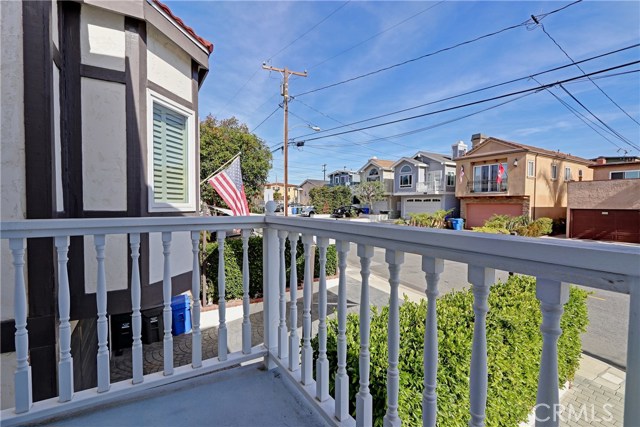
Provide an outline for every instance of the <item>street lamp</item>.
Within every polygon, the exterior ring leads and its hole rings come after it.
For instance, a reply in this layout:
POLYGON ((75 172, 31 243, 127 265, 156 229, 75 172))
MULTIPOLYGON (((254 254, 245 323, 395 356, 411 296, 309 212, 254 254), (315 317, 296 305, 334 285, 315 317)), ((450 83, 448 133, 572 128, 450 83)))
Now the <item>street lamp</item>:
MULTIPOLYGON (((284 215, 288 217, 288 146, 291 141, 288 141, 288 123, 285 116, 285 139, 286 143, 283 144, 284 162, 284 186, 283 205, 284 215)), ((297 125, 291 128, 292 129, 299 127, 307 127, 311 129, 316 132, 320 131, 322 129, 320 127, 308 124, 304 124, 300 125, 297 125)))

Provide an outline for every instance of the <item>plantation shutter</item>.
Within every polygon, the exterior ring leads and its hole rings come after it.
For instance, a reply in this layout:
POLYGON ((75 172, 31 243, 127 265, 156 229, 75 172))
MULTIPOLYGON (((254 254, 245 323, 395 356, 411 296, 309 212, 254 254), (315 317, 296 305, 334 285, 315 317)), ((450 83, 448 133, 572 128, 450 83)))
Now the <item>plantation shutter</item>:
POLYGON ((154 198, 155 202, 176 203, 184 203, 188 202, 187 185, 187 117, 154 102, 153 107, 153 172, 154 198))

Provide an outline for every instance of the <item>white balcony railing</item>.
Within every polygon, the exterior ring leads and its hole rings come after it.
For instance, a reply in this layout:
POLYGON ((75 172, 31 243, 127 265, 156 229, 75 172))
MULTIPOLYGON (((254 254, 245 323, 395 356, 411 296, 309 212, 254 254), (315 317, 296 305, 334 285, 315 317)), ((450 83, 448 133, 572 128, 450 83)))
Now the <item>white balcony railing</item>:
MULTIPOLYGON (((537 296, 541 302, 543 342, 537 400, 537 426, 558 426, 558 419, 547 415, 559 403, 557 339, 560 334, 560 315, 567 299, 569 282, 631 294, 626 379, 625 426, 630 427, 640 420, 640 325, 640 249, 635 246, 491 235, 462 231, 420 229, 387 225, 275 216, 273 203, 269 203, 267 216, 33 220, 2 223, 0 238, 9 240, 14 272, 17 369, 15 373, 15 408, 2 411, 2 425, 34 423, 107 402, 123 400, 141 391, 262 357, 268 368, 280 367, 331 425, 371 426, 372 422, 372 400, 369 390, 369 276, 374 247, 385 248, 389 274, 390 295, 386 426, 400 426, 397 409, 399 390, 398 366, 399 322, 398 285, 405 253, 421 254, 428 305, 424 351, 423 426, 435 426, 437 408, 436 381, 438 353, 436 303, 439 279, 446 259, 468 264, 468 279, 473 288, 475 320, 470 377, 470 427, 484 426, 487 391, 487 353, 485 323, 489 287, 494 283, 496 269, 536 276, 537 296), (251 347, 249 337, 251 326, 243 323, 242 351, 227 354, 226 311, 224 299, 219 300, 218 357, 202 361, 199 304, 198 243, 200 230, 216 231, 220 250, 219 262, 224 263, 224 232, 242 228, 242 239, 246 242, 252 229, 263 229, 264 345, 251 347), (59 324, 58 398, 32 403, 24 269, 25 241, 32 238, 51 238, 57 252, 59 324), (72 378, 73 362, 70 346, 68 254, 70 236, 93 236, 97 263, 98 387, 74 393, 72 378), (131 289, 133 320, 133 380, 110 384, 107 348, 107 291, 104 260, 105 235, 128 234, 131 260, 131 289), (164 375, 143 375, 141 345, 139 247, 141 234, 162 232, 164 317, 164 375), (191 366, 173 367, 170 305, 171 299, 172 232, 191 231, 193 263, 193 352, 191 366), (346 368, 346 262, 351 243, 355 243, 361 263, 360 382, 355 404, 357 417, 353 419, 349 413, 349 380, 346 368), (329 239, 335 239, 338 256, 338 365, 335 396, 329 396, 329 371, 326 342, 327 289, 324 267, 329 239), (297 318, 297 286, 291 286, 288 311, 285 290, 285 241, 296 242, 301 236, 304 247, 305 269, 303 292, 302 349, 299 345, 297 318), (316 244, 320 254, 319 313, 319 356, 314 362, 311 344, 311 246, 316 244), (316 375, 313 379, 312 363, 316 363, 316 375)), ((244 248, 244 323, 249 321, 247 244, 244 248)), ((291 248, 291 284, 297 283, 295 243, 291 248)), ((224 295, 224 268, 219 268, 220 295, 224 295)))
POLYGON ((419 192, 427 194, 439 194, 445 192, 445 186, 443 182, 437 181, 428 181, 424 182, 416 182, 416 192, 419 192))

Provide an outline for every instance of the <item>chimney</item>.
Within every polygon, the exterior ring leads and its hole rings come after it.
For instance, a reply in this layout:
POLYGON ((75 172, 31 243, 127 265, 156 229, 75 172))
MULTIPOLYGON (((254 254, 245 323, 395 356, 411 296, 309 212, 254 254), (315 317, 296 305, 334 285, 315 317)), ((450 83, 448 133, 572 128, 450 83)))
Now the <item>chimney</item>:
POLYGON ((488 138, 484 135, 480 133, 476 133, 478 134, 473 134, 471 138, 472 148, 472 149, 477 148, 475 147, 484 141, 488 138))
POLYGON ((606 158, 604 157, 600 157, 596 159, 596 164, 601 165, 607 164, 606 163, 606 158))
POLYGON ((467 151, 468 146, 462 141, 458 141, 458 142, 452 145, 452 160, 454 160, 457 158, 465 155, 467 151))

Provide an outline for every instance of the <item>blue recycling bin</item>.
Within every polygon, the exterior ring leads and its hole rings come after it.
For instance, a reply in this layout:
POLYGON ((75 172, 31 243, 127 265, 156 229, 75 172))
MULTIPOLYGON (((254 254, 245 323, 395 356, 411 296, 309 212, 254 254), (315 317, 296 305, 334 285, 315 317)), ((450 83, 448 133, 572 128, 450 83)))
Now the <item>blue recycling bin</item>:
POLYGON ((369 214, 370 212, 370 208, 368 207, 365 207, 361 208, 363 213, 365 214, 369 214))
POLYGON ((294 215, 298 214, 298 207, 292 207, 292 214, 294 215))
POLYGON ((192 328, 191 324, 190 301, 189 295, 177 295, 172 298, 171 309, 172 307, 172 335, 177 336, 186 333, 190 333, 192 328))
POLYGON ((464 220, 465 219, 459 218, 453 218, 450 220, 454 230, 463 230, 464 220))

